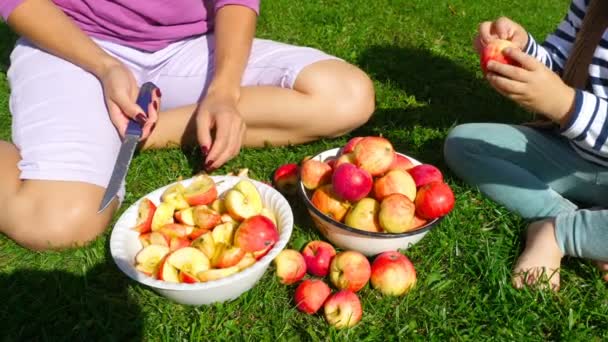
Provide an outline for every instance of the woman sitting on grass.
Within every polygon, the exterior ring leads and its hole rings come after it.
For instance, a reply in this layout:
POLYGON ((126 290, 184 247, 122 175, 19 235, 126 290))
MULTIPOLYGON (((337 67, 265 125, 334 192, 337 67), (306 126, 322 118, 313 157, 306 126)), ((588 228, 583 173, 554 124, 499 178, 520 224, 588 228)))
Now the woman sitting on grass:
POLYGON ((254 38, 259 0, 173 1, 147 0, 80 0, 5 0, 0 3, 0 13, 14 31, 22 36, 12 53, 8 77, 11 89, 12 143, 0 142, 0 231, 25 247, 37 250, 70 246, 90 241, 105 230, 124 193, 124 184, 116 202, 99 215, 97 210, 110 177, 129 117, 143 123, 142 148, 162 148, 176 143, 200 146, 208 171, 214 170, 238 154, 241 147, 300 143, 344 134, 365 123, 374 110, 374 91, 370 79, 358 68, 318 50, 254 38), (155 92, 147 118, 135 102, 140 84, 150 80, 163 90, 155 92))
POLYGON ((498 38, 509 40, 517 46, 504 52, 522 67, 492 62, 488 63, 486 79, 498 92, 527 108, 546 117, 553 122, 553 129, 544 129, 518 125, 494 124, 466 124, 455 127, 450 133, 445 143, 445 158, 451 169, 467 182, 478 187, 486 195, 527 219, 535 221, 528 227, 525 249, 514 266, 513 285, 518 288, 538 283, 544 276, 555 291, 560 287, 559 272, 561 259, 566 255, 594 260, 603 272, 608 272, 608 210, 586 209, 590 207, 608 206, 608 77, 605 71, 608 64, 608 31, 608 2, 575 0, 571 5, 566 18, 541 46, 518 24, 506 18, 481 24, 475 45, 479 51, 491 41, 498 38))

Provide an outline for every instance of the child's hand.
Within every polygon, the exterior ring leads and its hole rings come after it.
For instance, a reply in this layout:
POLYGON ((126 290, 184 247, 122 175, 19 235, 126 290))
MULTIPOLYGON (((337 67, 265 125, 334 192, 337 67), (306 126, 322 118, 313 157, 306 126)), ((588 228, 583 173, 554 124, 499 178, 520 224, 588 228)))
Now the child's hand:
POLYGON ((517 49, 507 48, 502 52, 522 66, 520 67, 504 64, 494 61, 490 61, 487 66, 488 72, 486 77, 489 82, 498 92, 530 110, 544 115, 554 121, 563 125, 567 121, 573 105, 575 96, 575 90, 564 83, 559 76, 534 58, 517 49))
POLYGON ((474 41, 474 46, 478 54, 480 54, 484 47, 491 41, 497 39, 502 39, 511 41, 518 47, 522 49, 528 44, 528 35, 526 30, 522 26, 508 18, 502 17, 493 22, 488 21, 482 22, 479 26, 478 33, 474 41))

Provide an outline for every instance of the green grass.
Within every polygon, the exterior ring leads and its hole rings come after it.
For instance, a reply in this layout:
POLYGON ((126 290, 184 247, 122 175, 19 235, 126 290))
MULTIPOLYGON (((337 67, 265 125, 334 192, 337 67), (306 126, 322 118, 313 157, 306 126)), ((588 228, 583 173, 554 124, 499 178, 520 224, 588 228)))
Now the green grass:
MULTIPOLYGON (((527 114, 491 90, 481 78, 477 59, 470 44, 479 22, 505 14, 524 24, 540 41, 562 18, 569 1, 517 0, 447 0, 308 1, 264 0, 259 25, 259 36, 323 49, 363 68, 372 76, 377 90, 377 110, 372 120, 352 135, 380 133, 392 140, 399 150, 442 167, 457 196, 456 210, 418 244, 406 252, 418 268, 418 287, 404 298, 387 298, 366 287, 360 294, 364 310, 363 322, 351 330, 337 331, 329 327, 320 315, 309 316, 296 312, 292 299, 294 287, 281 286, 274 277, 272 266, 256 287, 232 302, 210 306, 192 307, 175 304, 125 277, 113 263, 108 249, 110 230, 85 249, 38 254, 21 248, 5 237, 0 238, 0 336, 5 340, 146 340, 157 341, 208 340, 509 340, 545 340, 598 341, 608 339, 608 289, 590 263, 567 258, 562 273, 562 289, 558 294, 513 290, 508 275, 521 246, 521 233, 526 223, 453 177, 442 162, 441 146, 447 131, 454 124, 475 121, 520 122, 527 114)), ((173 150, 137 153, 128 176, 125 207, 152 190, 197 171, 200 160, 193 151, 173 150)), ((280 164, 344 143, 348 137, 291 147, 248 149, 215 174, 221 174, 238 167, 249 167, 255 179, 268 179, 272 170, 280 164)), ((307 240, 320 237, 297 199, 292 202, 297 221, 290 246, 297 249, 307 240)), ((8 87, 4 71, 0 75, 0 139, 10 139, 10 118, 8 111, 8 87)), ((15 38, 5 26, 0 26, 0 67, 6 71, 10 49, 15 38)))

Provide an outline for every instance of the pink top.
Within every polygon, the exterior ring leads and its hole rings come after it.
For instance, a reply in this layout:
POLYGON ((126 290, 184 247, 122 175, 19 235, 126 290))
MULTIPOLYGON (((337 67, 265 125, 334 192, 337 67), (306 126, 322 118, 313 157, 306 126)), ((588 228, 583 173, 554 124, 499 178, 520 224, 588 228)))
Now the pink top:
MULTIPOLYGON (((186 38, 203 34, 212 29, 213 14, 220 8, 226 5, 241 5, 249 8, 259 15, 259 6, 260 0, 113 0, 52 0, 55 4, 71 17, 82 30, 91 36, 147 51, 157 51, 172 43, 186 38)), ((0 14, 6 20, 14 9, 25 0, 2 0, 0 4, 0 14)))

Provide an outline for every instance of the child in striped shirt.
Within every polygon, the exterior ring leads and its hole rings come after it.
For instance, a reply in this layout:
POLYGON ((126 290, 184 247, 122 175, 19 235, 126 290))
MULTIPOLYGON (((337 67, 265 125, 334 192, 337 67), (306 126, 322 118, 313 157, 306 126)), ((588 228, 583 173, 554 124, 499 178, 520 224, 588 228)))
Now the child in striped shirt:
POLYGON ((549 284, 554 291, 560 287, 559 271, 561 260, 566 255, 594 260, 608 282, 608 211, 597 207, 608 207, 608 52, 608 6, 605 1, 585 0, 573 0, 566 16, 556 29, 541 45, 521 26, 508 18, 482 23, 474 44, 479 53, 493 39, 505 39, 511 41, 516 46, 503 52, 521 66, 489 62, 486 79, 495 90, 526 108, 547 118, 553 123, 552 129, 542 129, 534 126, 487 123, 476 123, 460 125, 452 129, 446 140, 444 151, 447 164, 460 177, 500 204, 532 221, 528 228, 525 248, 515 265, 512 279, 514 287, 537 284, 549 284), (574 46, 589 43, 576 38, 581 32, 586 15, 585 37, 589 37, 589 29, 597 32, 597 41, 588 47, 588 64, 581 60, 581 49, 573 50, 574 46), (576 70, 580 85, 565 80, 565 69, 568 64, 568 70, 576 70))

